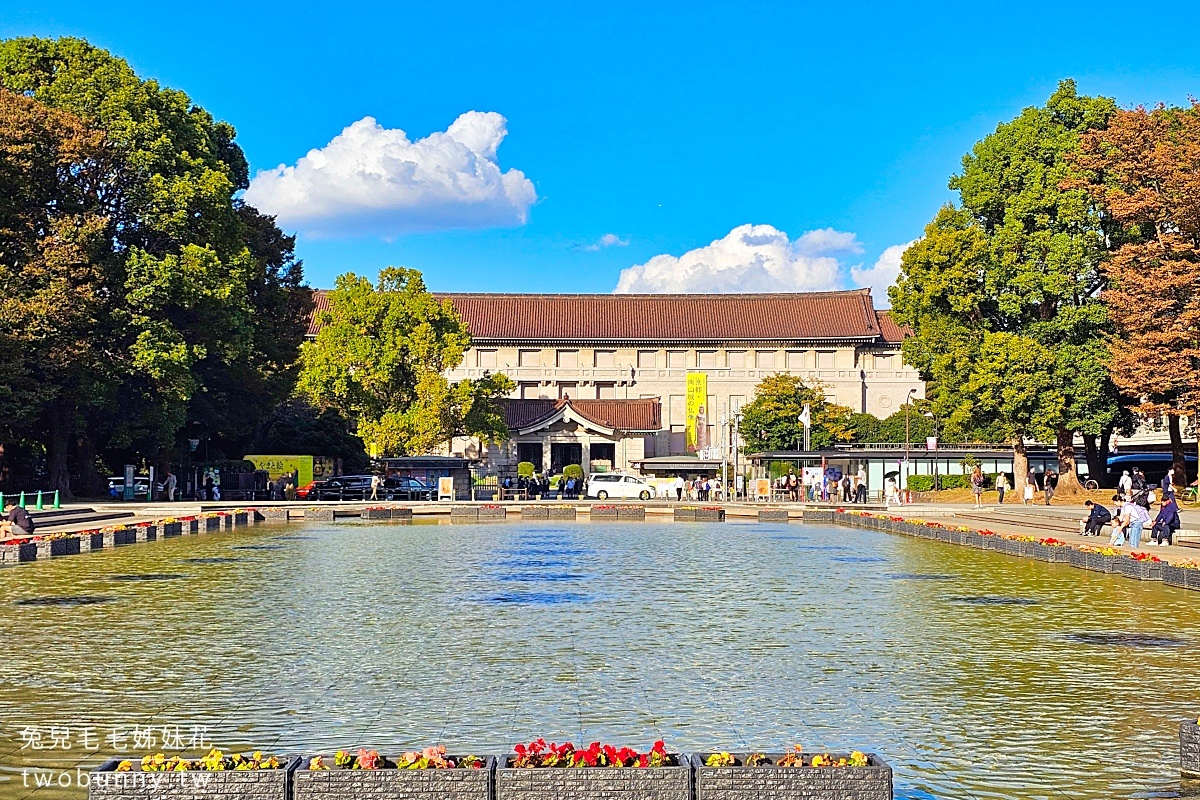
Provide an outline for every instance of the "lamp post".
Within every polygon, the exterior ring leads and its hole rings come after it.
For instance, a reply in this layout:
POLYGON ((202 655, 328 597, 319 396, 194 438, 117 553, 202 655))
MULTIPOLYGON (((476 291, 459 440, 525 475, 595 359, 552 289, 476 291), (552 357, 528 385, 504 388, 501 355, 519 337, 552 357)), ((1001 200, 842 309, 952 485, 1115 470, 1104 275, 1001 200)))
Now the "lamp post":
POLYGON ((907 482, 910 466, 910 411, 912 398, 917 392, 916 388, 911 388, 906 396, 905 407, 905 415, 906 431, 905 438, 903 484, 902 491, 906 491, 907 482))

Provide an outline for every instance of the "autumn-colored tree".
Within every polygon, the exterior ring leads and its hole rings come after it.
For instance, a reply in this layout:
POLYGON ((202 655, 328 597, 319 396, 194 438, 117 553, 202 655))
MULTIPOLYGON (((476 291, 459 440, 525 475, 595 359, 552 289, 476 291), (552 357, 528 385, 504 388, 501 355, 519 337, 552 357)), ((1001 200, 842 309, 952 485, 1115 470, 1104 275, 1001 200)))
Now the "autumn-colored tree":
POLYGON ((1092 192, 1117 225, 1109 238, 1115 248, 1105 267, 1110 284, 1103 295, 1119 336, 1112 344, 1109 370, 1114 383, 1136 400, 1138 413, 1167 416, 1177 483, 1183 484, 1186 476, 1180 418, 1200 412, 1200 104, 1193 102, 1192 107, 1121 110, 1112 116, 1106 129, 1094 131, 1083 137, 1077 162, 1090 172, 1092 192))

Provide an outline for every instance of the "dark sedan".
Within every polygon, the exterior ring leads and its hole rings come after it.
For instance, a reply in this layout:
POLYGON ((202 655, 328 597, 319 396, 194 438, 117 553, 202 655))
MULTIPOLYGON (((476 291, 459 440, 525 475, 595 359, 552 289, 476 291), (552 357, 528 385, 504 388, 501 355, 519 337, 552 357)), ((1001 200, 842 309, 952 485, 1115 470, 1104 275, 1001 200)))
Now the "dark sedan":
POLYGON ((411 501, 434 500, 432 487, 413 477, 396 477, 385 480, 385 489, 389 499, 411 501))
MULTIPOLYGON (((308 494, 308 499, 320 501, 325 500, 361 500, 370 499, 372 475, 358 475, 356 476, 340 476, 329 479, 313 487, 308 494)), ((385 499, 381 490, 379 499, 385 499)))

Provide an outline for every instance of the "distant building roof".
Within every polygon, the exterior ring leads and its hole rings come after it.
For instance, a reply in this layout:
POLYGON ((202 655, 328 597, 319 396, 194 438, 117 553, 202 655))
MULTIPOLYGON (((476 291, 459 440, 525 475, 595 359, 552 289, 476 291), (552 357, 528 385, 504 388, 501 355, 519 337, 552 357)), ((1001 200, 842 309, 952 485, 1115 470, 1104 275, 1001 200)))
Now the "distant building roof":
MULTIPOLYGON (((869 289, 847 291, 759 294, 445 294, 466 323, 476 341, 666 342, 679 341, 743 342, 825 340, 864 340, 891 343, 900 341, 905 334, 886 313, 875 311, 869 289)), ((314 291, 314 311, 308 335, 319 331, 318 313, 329 309, 328 292, 314 291)))
POLYGON ((656 431, 661 429, 661 404, 658 398, 628 399, 578 399, 564 398, 559 400, 547 399, 516 399, 504 401, 506 423, 510 430, 528 429, 556 416, 567 406, 580 417, 605 428, 626 431, 656 431))
POLYGON ((876 314, 882 338, 884 342, 900 344, 905 338, 912 335, 912 331, 910 327, 898 325, 889 312, 876 312, 876 314))

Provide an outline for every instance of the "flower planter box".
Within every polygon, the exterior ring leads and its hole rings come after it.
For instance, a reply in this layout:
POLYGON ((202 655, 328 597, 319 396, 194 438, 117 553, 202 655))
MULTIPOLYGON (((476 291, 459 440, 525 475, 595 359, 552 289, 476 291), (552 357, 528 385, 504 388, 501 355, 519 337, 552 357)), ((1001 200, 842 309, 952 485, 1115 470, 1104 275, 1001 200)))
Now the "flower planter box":
POLYGON ((36 542, 0 545, 0 563, 18 563, 36 560, 38 554, 36 542))
POLYGON ((51 540, 44 540, 36 543, 36 560, 45 560, 55 557, 80 554, 80 545, 78 536, 51 540))
POLYGON ((976 532, 972 531, 963 533, 961 542, 963 545, 978 549, 982 549, 983 545, 982 539, 985 538, 976 532))
POLYGON ((1082 569, 1086 569, 1086 553, 1076 549, 1072 549, 1069 563, 1074 567, 1082 569))
POLYGON ((451 510, 451 518, 452 522, 459 522, 476 521, 479 516, 479 511, 478 507, 472 506, 454 506, 451 510))
POLYGON ((138 525, 135 529, 135 542, 145 542, 157 540, 157 526, 151 525, 138 525))
POLYGON ((981 535, 981 549, 991 551, 996 551, 1002 539, 995 535, 981 535))
POLYGON ((1165 584, 1179 588, 1200 590, 1200 570, 1174 566, 1165 564, 1162 573, 1162 580, 1165 584))
POLYGON ((158 798, 186 798, 190 800, 290 800, 294 772, 300 764, 300 758, 291 758, 282 768, 271 770, 236 770, 165 772, 115 772, 119 761, 115 759, 106 762, 90 774, 88 794, 89 800, 154 800, 158 798))
POLYGON ((241 511, 228 515, 226 519, 230 521, 231 525, 230 526, 235 528, 240 527, 247 527, 250 523, 250 514, 245 511, 241 511))
POLYGON ((521 510, 521 519, 534 519, 545 520, 549 518, 549 509, 544 506, 524 506, 521 510))
POLYGON ((642 507, 636 507, 626 508, 622 507, 617 509, 617 519, 620 521, 645 521, 645 509, 642 507))
POLYGON ((289 521, 289 509, 285 507, 269 507, 258 510, 258 512, 264 520, 277 521, 289 521))
POLYGON ((362 511, 360 515, 362 519, 373 521, 391 521, 392 510, 388 508, 367 508, 362 511))
POLYGON ((1136 580, 1149 581, 1162 581, 1164 562, 1142 561, 1127 557, 1121 557, 1119 561, 1119 572, 1125 577, 1136 580))
POLYGON ((617 521, 617 509, 613 507, 602 508, 593 506, 590 510, 589 518, 593 521, 617 521))
MULTIPOLYGON (((691 788, 691 770, 682 756, 676 756, 681 766, 650 768, 589 767, 575 768, 513 768, 505 766, 495 770, 495 800, 690 800, 691 788)), ((503 764, 510 764, 512 756, 506 756, 503 764)))
POLYGON ((81 553, 101 550, 105 547, 104 536, 99 530, 94 532, 84 532, 79 534, 79 549, 81 553))
POLYGON ((478 518, 481 520, 501 520, 506 519, 506 509, 501 506, 480 506, 478 509, 478 518))
MULTIPOLYGON (((293 800, 422 800, 489 800, 495 757, 488 757, 483 768, 427 769, 338 769, 318 770, 298 769, 295 774, 293 800)), ((332 764, 332 757, 326 757, 326 762, 332 764)), ((311 759, 306 758, 303 763, 307 764, 311 759)))
POLYGON ((218 518, 220 522, 220 530, 233 530, 236 526, 236 515, 229 513, 223 513, 218 518))
POLYGON ((200 528, 200 520, 197 518, 193 518, 183 523, 183 531, 185 535, 194 535, 198 533, 200 528))
POLYGON ((1031 553, 1032 557, 1040 561, 1055 563, 1070 563, 1073 549, 1067 546, 1046 545, 1038 543, 1033 543, 1031 553))
MULTIPOLYGON (((801 767, 755 766, 706 767, 704 763, 708 753, 691 756, 695 775, 696 800, 750 800, 755 797, 777 800, 893 800, 892 769, 876 755, 868 754, 868 767, 801 767)), ((767 754, 773 763, 783 754, 767 754)), ((734 754, 742 763, 747 754, 734 754)), ((833 754, 835 758, 845 757, 849 754, 833 754)))
MULTIPOLYGON (((1182 775, 1191 778, 1200 778, 1200 727, 1194 719, 1181 722, 1180 729, 1180 770, 1182 775)), ((1189 570, 1195 572, 1198 570, 1189 570)))
POLYGON ((164 538, 169 537, 173 537, 182 535, 182 523, 177 521, 175 522, 165 523, 161 525, 161 531, 164 538))
POLYGON ((833 524, 836 513, 831 511, 817 510, 806 510, 802 511, 802 522, 810 524, 833 524))
POLYGON ((1097 553, 1084 552, 1084 568, 1091 571, 1101 572, 1111 574, 1120 572, 1120 560, 1127 558, 1124 556, 1110 556, 1097 553))
POLYGON ((725 510, 722 508, 701 508, 696 510, 695 515, 696 522, 721 522, 725 521, 725 510))
POLYGON ((413 510, 410 508, 390 508, 390 520, 393 522, 411 522, 413 519, 413 510))
POLYGON ((136 541, 136 533, 134 529, 127 528, 111 531, 102 532, 104 547, 107 548, 117 547, 132 544, 136 541))
POLYGON ((697 520, 697 515, 698 509, 692 508, 676 507, 673 511, 673 517, 674 521, 680 522, 682 521, 693 522, 697 520))
POLYGON ((950 543, 952 539, 952 531, 941 529, 935 529, 934 534, 935 540, 946 543, 950 543))
POLYGON ((568 520, 573 521, 577 519, 577 509, 573 506, 550 506, 548 509, 548 519, 555 520, 568 520))
POLYGON ((304 510, 304 518, 306 522, 314 521, 317 522, 333 522, 335 513, 333 507, 311 507, 304 510))
POLYGON ((785 523, 789 521, 789 513, 787 509, 760 509, 758 512, 758 522, 769 523, 785 523))

